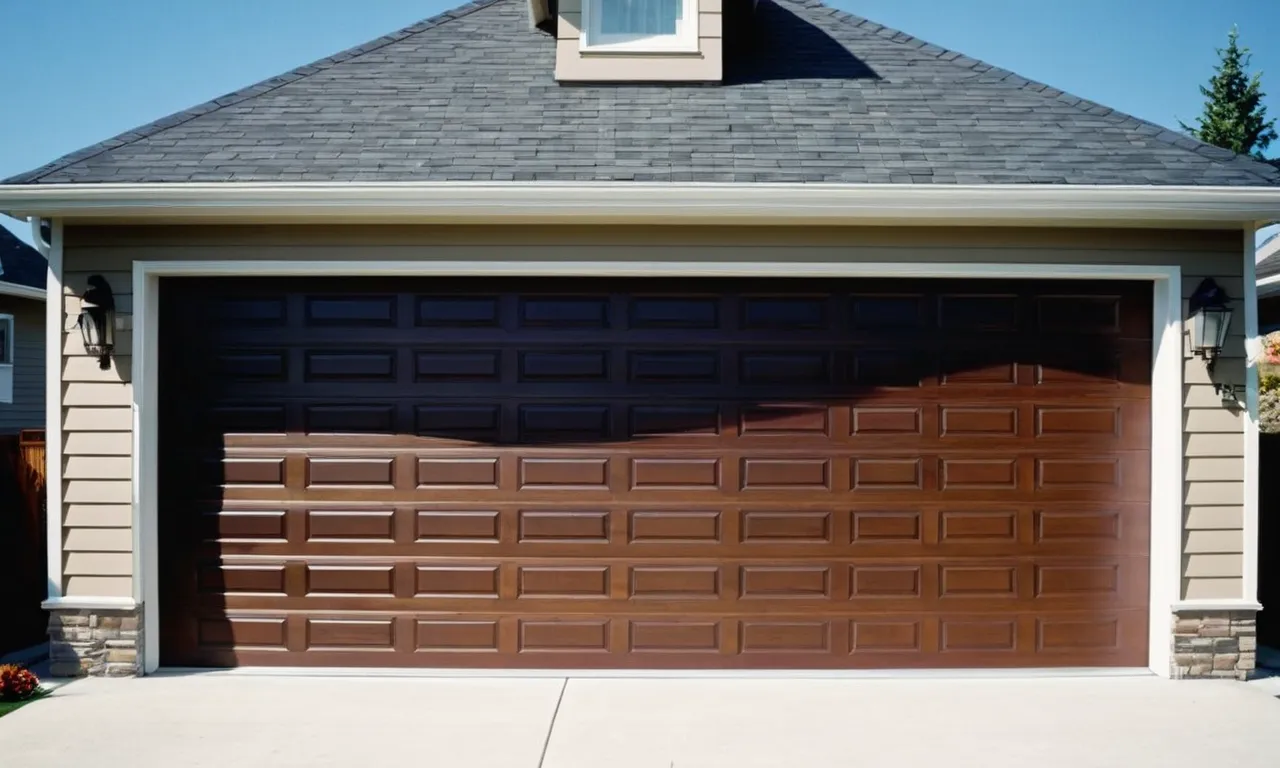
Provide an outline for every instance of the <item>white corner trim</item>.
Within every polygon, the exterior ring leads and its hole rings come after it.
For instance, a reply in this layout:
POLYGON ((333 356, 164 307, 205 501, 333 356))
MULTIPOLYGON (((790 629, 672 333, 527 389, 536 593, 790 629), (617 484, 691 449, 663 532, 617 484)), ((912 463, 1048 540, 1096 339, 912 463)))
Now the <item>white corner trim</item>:
POLYGON ((1153 331, 1151 403, 1151 542, 1149 556, 1149 666, 1155 674, 1165 678, 1172 675, 1172 646, 1168 606, 1180 599, 1183 502, 1183 359, 1182 276, 1180 267, 1169 267, 1153 281, 1153 331))
POLYGON ((142 262, 133 262, 132 287, 135 302, 132 329, 135 353, 132 360, 133 399, 132 403, 133 443, 132 487, 133 579, 134 598, 144 606, 144 620, 142 672, 148 675, 159 667, 160 650, 158 614, 159 604, 158 483, 158 413, 156 361, 158 357, 159 336, 157 332, 159 305, 159 277, 148 272, 142 262))
POLYGON ((1173 613, 1197 612, 1202 611, 1238 611, 1245 612, 1262 610, 1262 605, 1255 600, 1239 599, 1209 599, 1207 600, 1189 600, 1175 602, 1171 607, 1173 613))
POLYGON ((1258 326, 1258 292, 1256 282, 1256 264, 1254 251, 1255 227, 1251 224, 1243 230, 1243 305, 1244 335, 1247 349, 1252 353, 1246 355, 1243 466, 1244 482, 1242 600, 1257 601, 1259 572, 1259 503, 1260 463, 1259 383, 1257 359, 1252 352, 1261 349, 1258 326))
POLYGON ((46 290, 0 281, 0 295, 42 301, 46 300, 46 290))
POLYGON ((1181 591, 1182 463, 1182 407, 1181 268, 1173 266, 1052 264, 888 263, 583 262, 398 262, 374 261, 291 262, 281 261, 135 261, 133 266, 134 314, 133 392, 135 410, 133 496, 135 542, 134 585, 144 613, 144 674, 155 673, 159 667, 159 557, 157 540, 158 422, 157 378, 159 282, 160 276, 290 276, 295 275, 384 276, 542 276, 857 277, 1102 279, 1151 281, 1154 289, 1153 328, 1151 554, 1149 670, 1162 677, 1171 676, 1171 643, 1170 607, 1176 603, 1181 591))
POLYGON ((64 315, 62 276, 63 268, 63 221, 55 220, 52 225, 51 245, 47 254, 47 291, 58 300, 45 301, 45 385, 46 479, 47 596, 50 601, 61 599, 63 592, 63 489, 62 390, 61 386, 64 315))
POLYGON ((132 610, 136 608, 137 604, 132 598, 124 597, 52 597, 41 602, 42 609, 49 610, 132 610))
POLYGON ((577 222, 646 221, 669 224, 721 221, 741 224, 895 222, 970 224, 1052 223, 1061 226, 1094 222, 1143 226, 1218 226, 1232 229, 1254 221, 1280 219, 1280 187, 1223 187, 1071 185, 747 184, 606 182, 514 182, 248 183, 84 184, 14 185, 0 188, 0 210, 16 217, 119 218, 177 220, 313 220, 448 222, 577 222))

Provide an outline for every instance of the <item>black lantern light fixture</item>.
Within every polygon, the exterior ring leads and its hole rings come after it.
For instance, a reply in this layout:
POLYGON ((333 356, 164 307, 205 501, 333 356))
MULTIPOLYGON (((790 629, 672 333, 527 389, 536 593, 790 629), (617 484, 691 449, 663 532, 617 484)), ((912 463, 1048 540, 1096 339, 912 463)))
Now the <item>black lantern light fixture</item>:
POLYGON ((1222 288, 1211 278, 1204 278, 1189 300, 1189 309, 1191 313, 1191 347, 1193 354, 1205 359, 1208 370, 1212 372, 1216 360, 1220 355, 1225 344, 1232 317, 1232 311, 1228 305, 1230 298, 1222 288))
POLYGON ((115 305, 112 289, 101 275, 93 275, 88 278, 89 287, 81 297, 81 311, 77 324, 82 336, 85 348, 87 353, 98 357, 100 368, 104 370, 110 369, 110 362, 114 347, 115 305))

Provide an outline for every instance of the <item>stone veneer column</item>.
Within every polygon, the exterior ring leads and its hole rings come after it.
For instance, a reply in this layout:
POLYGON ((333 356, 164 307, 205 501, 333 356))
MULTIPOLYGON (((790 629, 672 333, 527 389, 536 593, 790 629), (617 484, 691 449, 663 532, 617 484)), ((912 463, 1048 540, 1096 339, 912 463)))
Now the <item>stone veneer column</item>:
POLYGON ((140 674, 142 668, 141 655, 143 646, 141 619, 141 607, 129 610, 91 609, 87 610, 54 610, 50 612, 49 628, 51 673, 55 677, 104 676, 131 676, 140 674))
POLYGON ((1245 680, 1256 667, 1256 614, 1251 611, 1206 611, 1176 614, 1173 618, 1173 677, 1180 679, 1223 678, 1245 680))

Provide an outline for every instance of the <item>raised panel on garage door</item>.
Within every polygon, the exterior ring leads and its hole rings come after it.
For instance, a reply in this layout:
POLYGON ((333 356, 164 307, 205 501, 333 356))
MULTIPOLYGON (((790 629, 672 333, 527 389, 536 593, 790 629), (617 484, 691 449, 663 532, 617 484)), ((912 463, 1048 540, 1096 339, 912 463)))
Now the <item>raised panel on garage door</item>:
POLYGON ((858 668, 1140 666, 1146 664, 1148 591, 1150 286, 1116 282, 796 280, 173 279, 161 282, 161 651, 163 664, 519 668, 858 668))

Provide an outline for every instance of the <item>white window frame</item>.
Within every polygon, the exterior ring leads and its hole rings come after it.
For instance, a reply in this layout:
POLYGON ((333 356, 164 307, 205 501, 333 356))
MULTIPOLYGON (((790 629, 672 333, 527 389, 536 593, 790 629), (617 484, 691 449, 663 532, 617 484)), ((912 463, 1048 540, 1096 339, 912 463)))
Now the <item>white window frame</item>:
POLYGON ((586 53, 698 53, 698 0, 682 0, 682 14, 679 33, 672 35, 641 35, 605 34, 600 31, 601 0, 582 0, 582 29, 580 37, 580 51, 586 53))
POLYGON ((4 335, 4 344, 0 351, 3 356, 0 360, 0 404, 12 404, 14 399, 14 369, 16 322, 13 314, 0 314, 0 326, 7 326, 7 330, 4 335))

